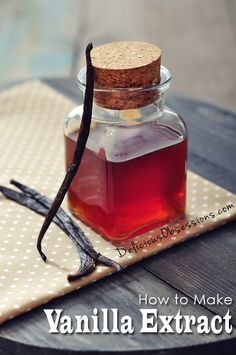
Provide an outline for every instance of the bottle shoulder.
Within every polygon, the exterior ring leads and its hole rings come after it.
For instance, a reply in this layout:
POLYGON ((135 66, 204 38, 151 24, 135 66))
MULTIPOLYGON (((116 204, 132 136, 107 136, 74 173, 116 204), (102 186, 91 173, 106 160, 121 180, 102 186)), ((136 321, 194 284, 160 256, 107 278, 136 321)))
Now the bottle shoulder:
MULTIPOLYGON (((137 112, 119 112, 119 115, 123 114, 123 116, 128 114, 129 120, 115 118, 116 121, 108 122, 100 119, 93 115, 92 123, 89 138, 87 143, 87 147, 96 153, 103 152, 104 156, 107 160, 117 162, 129 160, 145 154, 177 144, 181 142, 187 138, 187 133, 186 126, 182 118, 175 112, 167 107, 164 107, 161 113, 159 112, 155 114, 149 107, 148 120, 146 115, 144 118, 139 116, 137 112)), ((71 111, 65 123, 65 134, 75 140, 77 136, 76 132, 78 132, 84 107, 81 105, 71 111)))
MULTIPOLYGON (((124 126, 137 125, 150 122, 165 123, 173 124, 177 128, 187 129, 184 121, 180 115, 170 108, 164 105, 160 111, 158 105, 153 104, 145 107, 135 109, 127 110, 117 110, 105 109, 94 104, 93 110, 93 114, 92 121, 98 123, 103 123, 108 125, 117 126, 124 126)), ((80 105, 71 110, 68 116, 65 120, 65 127, 73 126, 77 127, 80 123, 82 117, 83 111, 83 105, 80 105)))

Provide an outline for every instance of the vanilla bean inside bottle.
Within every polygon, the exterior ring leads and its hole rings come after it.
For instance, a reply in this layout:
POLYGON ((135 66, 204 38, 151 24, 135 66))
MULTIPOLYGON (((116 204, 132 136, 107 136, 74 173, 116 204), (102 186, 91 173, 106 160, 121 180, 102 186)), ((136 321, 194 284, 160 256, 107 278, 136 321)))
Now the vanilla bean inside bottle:
MULTIPOLYGON (((160 65, 161 57, 161 52, 159 48, 151 44, 143 42, 114 42, 93 49, 91 53, 95 76, 95 82, 93 112, 90 134, 80 167, 68 190, 68 201, 69 207, 73 214, 106 238, 114 242, 125 239, 131 238, 154 228, 174 221, 185 213, 186 193, 187 132, 184 122, 180 116, 165 105, 165 94, 171 83, 171 75, 167 68, 160 65)), ((77 106, 69 115, 65 123, 66 163, 69 167, 73 154, 80 125, 83 106, 77 106)), ((78 76, 79 86, 83 92, 85 88, 85 69, 82 69, 78 76)))

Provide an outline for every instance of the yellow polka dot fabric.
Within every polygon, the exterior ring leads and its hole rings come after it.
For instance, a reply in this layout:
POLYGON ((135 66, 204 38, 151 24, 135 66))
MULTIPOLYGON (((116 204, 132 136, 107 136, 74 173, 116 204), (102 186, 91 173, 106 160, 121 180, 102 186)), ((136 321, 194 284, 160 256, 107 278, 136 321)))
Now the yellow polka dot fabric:
MULTIPOLYGON (((0 323, 32 309, 53 299, 110 275, 114 270, 105 266, 97 266, 93 273, 75 282, 68 283, 66 274, 78 271, 80 261, 75 247, 69 239, 56 225, 52 224, 45 237, 43 247, 48 257, 48 263, 43 263, 36 249, 36 240, 44 218, 0 195, 0 323)), ((64 146, 62 124, 64 118, 76 104, 56 91, 39 81, 31 81, 4 91, 0 95, 0 129, 1 133, 0 146, 0 184, 7 186, 11 177, 32 187, 49 197, 53 198, 58 189, 65 174, 64 163, 64 146)), ((77 221, 89 237, 96 250, 117 261, 124 267, 134 263, 179 243, 213 229, 235 218, 236 214, 236 196, 193 173, 188 171, 188 183, 187 212, 185 218, 170 226, 152 231, 134 239, 120 244, 118 252, 117 246, 105 240, 88 227, 77 221)), ((65 201, 62 206, 67 209, 65 201)))

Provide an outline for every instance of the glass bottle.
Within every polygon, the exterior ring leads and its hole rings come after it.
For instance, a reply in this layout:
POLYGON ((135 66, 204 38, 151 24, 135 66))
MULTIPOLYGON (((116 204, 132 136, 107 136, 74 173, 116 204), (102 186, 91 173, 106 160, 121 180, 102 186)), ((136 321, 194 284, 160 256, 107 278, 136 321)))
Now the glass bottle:
MULTIPOLYGON (((161 65, 161 79, 159 84, 144 88, 107 89, 95 88, 94 93, 93 114, 90 134, 80 167, 68 191, 68 202, 70 210, 73 214, 107 239, 113 242, 130 238, 175 220, 185 213, 186 193, 187 130, 184 121, 176 112, 165 106, 165 96, 171 82, 171 74, 167 68, 161 65), (148 97, 147 105, 130 109, 112 109, 105 107, 106 99, 110 95, 116 98, 118 106, 122 107, 122 101, 132 100, 139 95, 148 97)), ((67 168, 73 155, 84 105, 80 105, 70 112, 64 126, 67 168)), ((84 92, 85 88, 85 67, 78 74, 78 81, 80 89, 84 92)))

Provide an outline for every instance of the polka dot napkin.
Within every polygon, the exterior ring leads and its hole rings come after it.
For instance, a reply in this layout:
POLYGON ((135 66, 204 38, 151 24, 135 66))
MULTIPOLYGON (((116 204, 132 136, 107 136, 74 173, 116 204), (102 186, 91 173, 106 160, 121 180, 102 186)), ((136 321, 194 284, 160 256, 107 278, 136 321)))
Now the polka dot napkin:
MULTIPOLYGON (((80 262, 74 245, 56 225, 52 224, 46 235, 43 246, 50 261, 44 263, 39 256, 36 249, 36 240, 43 218, 28 209, 6 199, 0 194, 0 323, 12 318, 52 299, 70 292, 111 274, 113 270, 105 266, 98 266, 93 273, 71 284, 67 282, 67 274, 77 271, 80 262)), ((64 146, 62 130, 62 120, 76 104, 39 81, 31 81, 7 90, 0 94, 0 124, 1 136, 0 147, 1 151, 0 160, 0 184, 7 185, 10 179, 14 178, 53 198, 64 176, 64 146)), ((161 229, 157 229, 119 245, 118 251, 116 245, 111 244, 79 221, 79 225, 83 228, 97 250, 121 263, 125 267, 151 255, 224 224, 236 217, 236 196, 188 171, 188 203, 186 218, 175 224, 161 229)), ((65 201, 62 206, 67 209, 65 201)))

